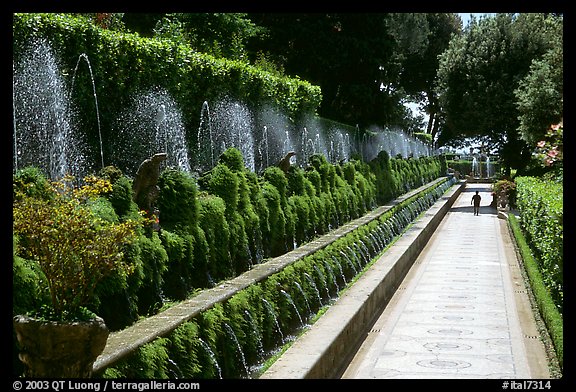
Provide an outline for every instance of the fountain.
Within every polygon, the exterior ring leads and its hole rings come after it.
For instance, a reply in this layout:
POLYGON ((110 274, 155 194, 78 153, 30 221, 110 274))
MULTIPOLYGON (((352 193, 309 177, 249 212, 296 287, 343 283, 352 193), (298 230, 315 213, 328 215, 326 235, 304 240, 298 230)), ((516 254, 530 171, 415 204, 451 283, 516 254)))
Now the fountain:
MULTIPOLYGON (((365 162, 373 159, 383 149, 392 157, 399 155, 403 157, 430 155, 430 147, 398 130, 373 128, 358 140, 355 134, 360 134, 360 127, 353 128, 308 114, 297 123, 270 105, 264 104, 256 108, 250 108, 242 102, 229 97, 224 98, 209 106, 208 101, 204 101, 200 110, 199 126, 193 135, 188 135, 179 105, 164 88, 156 87, 135 93, 132 102, 115 114, 109 126, 110 140, 103 144, 95 77, 90 60, 84 52, 79 55, 72 73, 71 87, 67 89, 63 77, 67 73, 60 69, 47 41, 33 41, 28 49, 19 56, 20 61, 14 65, 13 94, 13 160, 15 170, 27 165, 39 166, 53 178, 62 177, 66 172, 81 177, 96 168, 91 158, 97 155, 90 150, 97 148, 95 140, 88 146, 88 140, 76 130, 76 118, 71 101, 73 91, 77 88, 80 63, 85 62, 88 68, 96 115, 99 149, 99 166, 114 165, 130 176, 134 176, 140 162, 159 152, 167 152, 167 160, 162 164, 188 172, 195 171, 203 172, 214 167, 220 154, 227 148, 236 147, 241 151, 247 170, 262 172, 266 167, 274 165, 291 150, 297 153, 290 160, 301 167, 307 166, 311 154, 323 154, 332 164, 347 161, 353 154, 360 153, 365 162), (104 146, 109 156, 107 163, 104 159, 104 146), (194 152, 194 162, 190 161, 189 152, 194 152), (188 141, 195 142, 190 148, 188 141)), ((83 113, 82 118, 90 117, 83 113)))
POLYGON ((79 55, 74 71, 72 79, 72 83, 70 91, 69 98, 71 97, 75 82, 76 76, 81 59, 84 59, 87 65, 89 70, 92 87, 95 104, 97 124, 98 128, 99 142, 101 162, 101 167, 104 168, 104 163, 103 144, 100 123, 100 117, 97 97, 95 84, 94 77, 90 61, 85 53, 79 55))
POLYGON ((223 324, 225 333, 237 354, 238 356, 238 360, 242 366, 242 372, 244 377, 249 377, 249 371, 244 354, 243 350, 234 331, 230 325, 226 323, 223 324))
POLYGON ((176 103, 164 89, 156 88, 140 94, 134 97, 132 104, 120 114, 115 125, 117 138, 114 143, 114 156, 112 160, 112 164, 124 170, 127 174, 134 175, 138 164, 148 157, 160 152, 167 152, 167 158, 163 165, 176 168, 190 173, 191 169, 188 152, 186 133, 181 113, 176 103))
POLYGON ((217 157, 224 152, 227 148, 234 147, 241 151, 246 168, 251 171, 255 171, 255 164, 254 141, 252 133, 253 127, 253 116, 249 109, 242 103, 226 98, 217 103, 212 114, 211 123, 215 136, 213 142, 214 153, 217 157))
POLYGON ((304 327, 304 322, 296 305, 289 293, 288 293, 284 290, 280 290, 280 292, 286 299, 294 311, 299 321, 299 325, 300 327, 304 327))
POLYGON ((255 142, 259 147, 256 161, 256 165, 260 172, 269 166, 276 165, 289 151, 296 151, 292 142, 291 131, 291 123, 287 116, 269 105, 265 105, 257 111, 256 131, 261 130, 261 133, 255 131, 255 142))
POLYGON ((215 369, 219 379, 222 379, 222 370, 217 360, 216 356, 214 352, 208 344, 201 338, 198 339, 198 340, 201 346, 204 350, 208 356, 215 369))
POLYGON ((493 175, 491 166, 490 157, 488 154, 486 157, 486 178, 491 178, 492 176, 493 175))
POLYGON ((472 162, 472 176, 475 178, 479 178, 480 176, 480 171, 479 164, 478 160, 476 156, 474 156, 472 162))
POLYGON ((202 173, 215 166, 214 145, 214 139, 210 115, 209 105, 207 101, 204 101, 202 105, 200 121, 197 138, 197 166, 202 173))
POLYGON ((46 40, 32 41, 14 67, 13 82, 14 170, 28 166, 36 166, 43 170, 51 179, 58 179, 69 173, 80 178, 90 169, 86 166, 87 147, 75 128, 76 115, 68 97, 66 84, 56 58, 46 40))

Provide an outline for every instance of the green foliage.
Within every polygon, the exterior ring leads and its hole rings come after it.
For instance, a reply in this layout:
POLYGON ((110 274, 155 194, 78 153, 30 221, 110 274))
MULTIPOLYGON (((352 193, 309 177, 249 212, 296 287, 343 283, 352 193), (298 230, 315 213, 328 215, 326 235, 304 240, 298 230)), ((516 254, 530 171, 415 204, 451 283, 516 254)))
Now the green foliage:
POLYGON ((283 171, 279 168, 275 166, 269 166, 263 173, 263 179, 270 183, 277 189, 279 196, 280 203, 283 209, 286 208, 287 199, 287 195, 288 181, 283 171))
POLYGON ((225 57, 235 59, 242 59, 246 57, 246 42, 263 33, 263 30, 248 19, 246 14, 238 13, 187 13, 183 14, 168 14, 158 24, 155 29, 155 34, 172 40, 176 30, 196 51, 210 53, 218 57, 225 57))
POLYGON ((227 166, 231 170, 236 173, 241 172, 245 169, 244 162, 242 154, 239 149, 235 148, 227 148, 221 155, 218 162, 223 164, 227 166))
POLYGON ((112 182, 112 191, 108 194, 106 196, 111 203, 116 213, 120 219, 123 219, 135 216, 138 212, 138 205, 133 201, 132 184, 132 180, 125 176, 121 176, 112 182))
POLYGON ((50 200, 54 196, 51 184, 44 173, 38 167, 26 167, 17 171, 13 177, 13 198, 18 198, 23 194, 30 197, 34 197, 45 200, 50 200))
POLYGON ((528 242, 536 257, 540 262, 540 269, 546 286, 556 305, 562 314, 563 302, 563 185, 539 179, 535 177, 516 177, 515 181, 517 188, 517 207, 521 215, 521 226, 527 238, 528 242))
POLYGON ((170 359, 168 350, 169 340, 166 338, 158 338, 151 342, 140 347, 130 356, 129 360, 124 361, 120 366, 118 366, 115 372, 111 371, 104 375, 107 377, 116 376, 120 373, 123 377, 133 379, 170 379, 172 375, 167 367, 168 360, 170 359))
MULTIPOLYGON (((210 363, 209 358, 202 358, 202 348, 199 339, 199 327, 193 320, 182 324, 171 333, 169 338, 170 342, 169 347, 170 359, 177 368, 175 376, 189 379, 202 378, 208 378, 203 376, 204 365, 210 363)), ((204 376, 213 376, 217 376, 213 374, 208 374, 204 376)))
MULTIPOLYGON (((557 115, 562 103, 558 101, 558 74, 543 84, 553 89, 542 94, 553 99, 553 102, 537 101, 535 97, 527 97, 530 82, 531 66, 540 61, 549 53, 555 52, 562 47, 562 17, 537 13, 497 14, 493 17, 481 19, 478 23, 471 24, 464 33, 451 41, 448 49, 441 54, 438 72, 438 87, 439 101, 446 114, 446 122, 438 141, 440 146, 462 137, 481 137, 497 150, 509 175, 511 168, 522 170, 529 164, 530 148, 518 131, 523 120, 525 127, 541 126, 542 111, 553 117, 557 115), (539 119, 526 118, 528 112, 535 114, 539 119), (518 93, 522 97, 519 106, 518 93)), ((548 72, 547 78, 553 76, 548 72)))
POLYGON ((179 235, 176 233, 172 233, 167 230, 161 230, 160 235, 162 245, 166 252, 168 260, 166 271, 161 273, 163 282, 162 287, 163 294, 168 298, 176 300, 185 300, 195 286, 192 280, 195 274, 194 261, 194 244, 192 236, 187 234, 179 235))
POLYGON ((198 180, 198 182, 202 188, 202 189, 223 199, 226 207, 226 215, 229 217, 237 210, 239 197, 238 192, 239 183, 237 174, 230 169, 229 167, 222 163, 218 163, 213 169, 198 180))
POLYGON ((511 206, 516 206, 517 191, 517 187, 515 182, 508 179, 504 178, 499 180, 492 184, 492 191, 498 195, 502 194, 506 195, 511 206))
MULTIPOLYGON (((130 220, 120 223, 103 219, 96 214, 90 205, 101 194, 110 191, 111 186, 108 181, 91 177, 84 178, 85 185, 78 187, 70 185, 73 179, 67 177, 53 184, 51 189, 52 195, 48 201, 18 191, 13 203, 13 233, 19 236, 22 246, 22 257, 37 261, 47 280, 50 291, 52 309, 56 318, 73 317, 84 307, 92 303, 97 284, 105 277, 114 271, 120 271, 127 274, 131 273, 131 266, 123 262, 123 250, 125 245, 135 241, 137 227, 142 224, 142 220, 130 220)), ((111 206, 106 214, 112 214, 111 206)))
POLYGON ((211 277, 217 281, 228 278, 233 276, 234 270, 230 254, 230 229, 225 214, 225 204, 223 199, 215 195, 205 194, 199 198, 200 211, 199 218, 199 226, 203 228, 209 251, 208 268, 211 277))
POLYGON ((154 313, 158 310, 162 303, 162 288, 164 284, 164 275, 168 268, 168 256, 157 233, 155 232, 149 237, 143 235, 138 238, 138 245, 141 251, 142 267, 142 277, 141 284, 138 291, 138 304, 139 314, 144 315, 149 315, 154 313))
POLYGON ((160 218, 163 226, 172 230, 182 230, 186 231, 195 226, 198 219, 198 207, 196 199, 197 189, 193 178, 186 172, 174 169, 167 169, 162 172, 158 181, 158 185, 160 189, 158 200, 158 207, 160 210, 160 218))
POLYGON ((549 332, 553 342, 559 362, 560 366, 563 367, 563 318, 550 294, 544 279, 540 266, 540 262, 536 260, 517 219, 513 214, 508 214, 508 223, 518 246, 530 284, 533 293, 540 312, 549 332))
POLYGON ((17 256, 18 240, 16 236, 13 236, 13 258, 12 281, 12 311, 14 315, 23 314, 39 309, 44 305, 50 304, 50 300, 47 283, 43 273, 36 262, 22 258, 17 256))
POLYGON ((286 252, 286 221, 284 212, 281 205, 281 198, 278 189, 270 183, 265 183, 262 187, 263 196, 266 201, 269 214, 268 223, 269 221, 270 235, 267 243, 265 246, 266 253, 273 257, 278 256, 286 252))
POLYGON ((537 142, 544 139, 545 133, 551 124, 557 124, 563 117, 563 43, 559 42, 558 46, 552 48, 540 59, 535 59, 531 64, 529 73, 523 78, 515 92, 520 121, 519 128, 521 136, 528 144, 533 145, 537 142))

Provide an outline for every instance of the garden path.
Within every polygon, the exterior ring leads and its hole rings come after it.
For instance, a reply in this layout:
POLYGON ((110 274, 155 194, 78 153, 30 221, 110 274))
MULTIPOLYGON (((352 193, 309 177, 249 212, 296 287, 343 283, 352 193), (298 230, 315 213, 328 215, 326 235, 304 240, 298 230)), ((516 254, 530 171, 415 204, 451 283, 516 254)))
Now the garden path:
POLYGON ((489 206, 491 201, 490 184, 467 184, 419 256, 389 303, 368 332, 366 338, 343 374, 341 378, 383 379, 400 378, 421 378, 535 379, 550 378, 546 353, 534 316, 506 220, 498 218, 497 211, 489 206), (479 216, 474 216, 471 198, 477 189, 482 198, 479 216))

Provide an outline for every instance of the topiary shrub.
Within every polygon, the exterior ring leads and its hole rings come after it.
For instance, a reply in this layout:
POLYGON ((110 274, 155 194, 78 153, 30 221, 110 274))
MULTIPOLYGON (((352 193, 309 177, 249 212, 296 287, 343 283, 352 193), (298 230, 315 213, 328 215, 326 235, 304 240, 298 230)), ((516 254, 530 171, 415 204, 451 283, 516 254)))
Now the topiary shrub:
POLYGON ((157 233, 153 232, 150 238, 143 235, 139 237, 138 244, 140 248, 143 271, 142 272, 142 282, 137 293, 138 297, 138 309, 140 315, 151 315, 157 312, 159 308, 163 305, 163 288, 164 280, 163 276, 167 269, 168 256, 157 233))
POLYGON ((167 230, 162 230, 159 234, 160 239, 168 257, 166 271, 162 275, 163 282, 162 289, 163 295, 170 299, 177 300, 185 300, 195 287, 193 283, 193 277, 195 276, 194 259, 194 244, 193 237, 188 234, 179 235, 179 234, 170 232, 167 230))
POLYGON ((121 176, 112 183, 112 191, 106 195, 106 196, 111 203, 116 213, 121 220, 135 216, 138 212, 138 205, 133 201, 132 180, 125 176, 121 176))
POLYGON ((239 183, 237 174, 234 172, 227 166, 222 163, 218 163, 215 167, 199 179, 198 182, 202 189, 223 199, 226 207, 226 215, 230 216, 237 210, 239 197, 238 187, 239 183))
POLYGON ((218 163, 221 163, 227 166, 231 170, 238 173, 244 171, 245 166, 242 154, 240 150, 234 147, 226 149, 220 156, 218 163))
POLYGON ((223 199, 218 196, 202 193, 199 199, 200 210, 199 217, 199 226, 203 229, 206 240, 208 251, 207 268, 211 278, 217 281, 229 278, 233 276, 234 270, 230 253, 230 229, 225 214, 226 207, 223 199))
POLYGON ((158 185, 160 189, 157 204, 160 211, 160 226, 172 231, 180 231, 189 233, 193 232, 198 220, 197 188, 194 180, 189 173, 179 170, 170 168, 164 170, 161 174, 158 181, 158 185))

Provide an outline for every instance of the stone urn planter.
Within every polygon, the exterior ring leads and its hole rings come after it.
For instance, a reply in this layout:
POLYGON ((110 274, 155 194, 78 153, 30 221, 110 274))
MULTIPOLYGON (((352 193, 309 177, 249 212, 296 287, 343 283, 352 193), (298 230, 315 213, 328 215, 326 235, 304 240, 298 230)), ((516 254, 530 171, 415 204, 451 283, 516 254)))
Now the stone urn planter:
POLYGON ((92 367, 97 357, 101 354, 105 347, 109 332, 102 318, 97 317, 89 321, 77 322, 63 322, 39 320, 27 316, 19 315, 14 317, 13 323, 20 349, 19 357, 26 367, 25 376, 37 378, 88 378, 92 376, 92 367))

